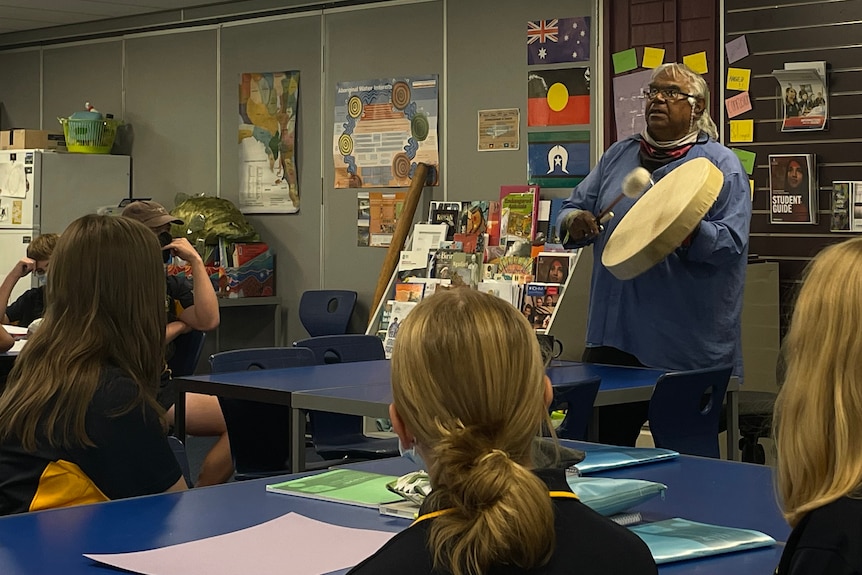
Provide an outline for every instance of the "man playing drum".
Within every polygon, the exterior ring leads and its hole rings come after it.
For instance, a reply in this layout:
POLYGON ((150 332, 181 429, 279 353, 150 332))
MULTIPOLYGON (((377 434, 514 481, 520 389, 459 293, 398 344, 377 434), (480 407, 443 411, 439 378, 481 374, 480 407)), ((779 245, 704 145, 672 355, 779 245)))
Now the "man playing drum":
MULTIPOLYGON (((734 375, 742 376, 741 327, 742 298, 747 259, 751 206, 748 177, 737 156, 717 141, 717 127, 708 114, 709 94, 704 78, 683 65, 673 63, 656 68, 644 96, 647 127, 643 132, 611 145, 594 168, 565 201, 556 225, 567 234, 566 247, 593 245, 593 265, 586 345, 583 357, 584 362, 653 367, 670 370, 686 370, 734 364, 734 375), (595 216, 619 196, 625 176, 640 165, 651 173, 651 180, 657 183, 668 173, 692 159, 706 157, 723 173, 723 184, 714 204, 688 237, 664 259, 633 279, 619 280, 602 264, 603 249, 621 218, 641 199, 624 197, 612 208, 615 215, 600 228, 595 216)), ((601 407, 599 422, 599 439, 603 444, 634 445, 648 412, 648 402, 601 407)), ((653 221, 643 221, 643 234, 653 234, 653 221)))

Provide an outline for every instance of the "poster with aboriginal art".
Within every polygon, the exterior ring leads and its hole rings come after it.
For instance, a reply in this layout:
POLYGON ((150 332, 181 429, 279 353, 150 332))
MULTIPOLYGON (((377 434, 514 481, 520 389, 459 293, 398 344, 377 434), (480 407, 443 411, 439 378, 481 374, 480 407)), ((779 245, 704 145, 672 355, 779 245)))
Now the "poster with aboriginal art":
POLYGON ((391 78, 344 82, 339 82, 336 87, 333 142, 334 146, 335 188, 404 187, 409 185, 417 163, 430 165, 428 185, 436 185, 439 162, 437 125, 438 103, 438 75, 426 75, 406 78, 391 78))
POLYGON ((240 75, 239 96, 239 190, 238 207, 244 213, 297 213, 300 205, 296 163, 296 120, 300 71, 245 73, 240 75))
POLYGON ((816 224, 818 212, 818 189, 815 154, 769 155, 770 199, 770 223, 816 224))

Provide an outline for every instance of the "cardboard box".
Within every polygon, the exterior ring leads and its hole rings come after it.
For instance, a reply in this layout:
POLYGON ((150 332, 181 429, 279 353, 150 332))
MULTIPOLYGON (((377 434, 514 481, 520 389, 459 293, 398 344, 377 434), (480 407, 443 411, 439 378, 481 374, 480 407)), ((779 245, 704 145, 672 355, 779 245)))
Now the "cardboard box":
POLYGON ((0 150, 23 149, 34 149, 65 150, 65 139, 63 134, 53 133, 43 130, 32 130, 21 129, 17 130, 10 130, 0 131, 0 150))
MULTIPOLYGON (((218 297, 233 298, 256 297, 269 297, 275 295, 275 255, 268 250, 242 265, 237 267, 205 266, 218 297)), ((179 266, 171 263, 167 268, 168 274, 186 276, 190 276, 191 265, 179 266)))

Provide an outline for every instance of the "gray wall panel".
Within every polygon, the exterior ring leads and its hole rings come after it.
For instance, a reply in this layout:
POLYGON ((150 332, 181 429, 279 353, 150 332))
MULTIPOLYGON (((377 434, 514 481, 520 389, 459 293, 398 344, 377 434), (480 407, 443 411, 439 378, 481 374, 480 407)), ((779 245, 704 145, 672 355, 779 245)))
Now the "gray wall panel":
MULTIPOLYGON (((527 183, 527 153, 526 140, 527 118, 527 66, 526 37, 527 22, 531 20, 592 15, 592 3, 588 0, 545 0, 541 2, 525 2, 521 0, 448 1, 448 129, 448 199, 453 200, 498 199, 500 185, 527 183), (520 108, 521 147, 519 151, 477 152, 477 110, 495 108, 520 108), (475 17, 482 14, 482 24, 477 26, 475 17)), ((596 24, 592 22, 592 33, 596 35, 596 24)))
MULTIPOLYGON (((320 288, 320 218, 322 197, 320 156, 321 70, 321 16, 313 16, 251 25, 224 28, 221 33, 222 65, 221 82, 222 105, 221 110, 221 196, 234 202, 238 201, 238 155, 237 142, 238 120, 238 89, 240 73, 300 70, 300 95, 297 125, 297 163, 299 172, 300 210, 298 214, 252 215, 249 220, 277 254, 276 292, 282 299, 286 314, 286 341, 290 343, 308 336, 299 321, 297 311, 299 299, 304 290, 320 288)), ((233 346, 235 342, 227 340, 229 335, 222 333, 222 347, 233 346)))
MULTIPOLYGON (((326 91, 324 95, 324 140, 332 142, 334 122, 334 96, 337 82, 426 74, 442 75, 443 61, 442 37, 443 19, 442 2, 384 7, 326 15, 326 91)), ((386 253, 386 249, 356 247, 357 189, 333 189, 334 169, 331 144, 324 146, 324 206, 325 212, 324 287, 332 289, 352 289, 359 293, 358 309, 351 326, 354 331, 364 331, 377 280, 386 253)), ((430 200, 430 189, 425 189, 422 204, 430 200)))
POLYGON ((0 128, 5 129, 15 128, 20 129, 40 129, 40 52, 35 50, 16 52, 0 53, 0 128))
POLYGON ((126 111, 125 120, 132 125, 134 133, 133 158, 133 194, 137 197, 152 197, 170 209, 178 192, 214 195, 216 191, 217 133, 216 77, 217 53, 215 29, 192 32, 126 39, 126 67, 125 71, 126 111))
POLYGON ((122 41, 115 41, 58 48, 46 48, 43 53, 44 81, 43 114, 46 129, 53 130, 62 128, 57 121, 57 117, 66 117, 75 112, 84 109, 85 103, 89 101, 101 112, 113 114, 115 118, 122 118, 122 41))

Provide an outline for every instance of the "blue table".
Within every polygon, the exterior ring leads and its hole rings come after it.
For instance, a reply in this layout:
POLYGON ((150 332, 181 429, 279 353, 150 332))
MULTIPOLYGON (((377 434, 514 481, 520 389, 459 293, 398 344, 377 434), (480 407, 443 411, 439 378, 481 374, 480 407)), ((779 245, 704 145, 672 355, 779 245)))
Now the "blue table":
MULTIPOLYGON (((150 496, 72 508, 45 511, 0 518, 0 572, 4 575, 33 575, 40 574, 89 575, 117 573, 83 558, 82 553, 112 553, 136 551, 185 542, 226 533, 255 525, 293 511, 315 519, 346 526, 396 532, 407 527, 408 520, 380 516, 375 510, 268 493, 264 485, 290 478, 286 476, 230 484, 178 493, 150 496)), ((669 486, 665 500, 656 498, 637 508, 649 521, 679 516, 695 520, 758 529, 781 541, 790 533, 775 504, 770 467, 682 456, 678 460, 632 467, 602 474, 607 476, 637 478, 659 481, 669 486)), ((777 563, 781 547, 766 549, 670 564, 660 568, 661 574, 748 575, 771 573, 777 563)), ((400 457, 358 465, 362 469, 395 475, 410 471, 412 464, 400 457)))
MULTIPOLYGON (((313 389, 293 392, 291 400, 293 428, 291 434, 291 461, 293 470, 304 470, 305 455, 302 431, 298 426, 304 422, 304 411, 321 411, 379 418, 388 417, 388 406, 392 401, 391 387, 388 380, 384 383, 313 389)), ((611 366, 595 364, 572 364, 547 369, 552 385, 561 385, 601 377, 601 385, 594 407, 650 400, 657 379, 666 372, 654 369, 611 366)), ((727 403, 727 448, 730 459, 738 459, 738 381, 733 377, 728 386, 727 403)), ((598 414, 594 412, 590 437, 594 440, 598 414)))
MULTIPOLYGON (((292 470, 304 471, 305 409, 383 418, 388 417, 388 405, 391 401, 390 378, 390 362, 386 360, 374 361, 269 370, 234 372, 176 378, 178 396, 175 406, 175 426, 177 435, 184 439, 185 429, 185 392, 193 392, 284 405, 292 408, 291 425, 291 448, 292 470)), ((571 362, 562 362, 547 369, 553 385, 572 383, 598 377, 603 379, 595 405, 600 406, 650 400, 656 380, 666 372, 657 369, 622 367, 571 362)), ((738 458, 738 432, 737 383, 734 377, 729 384, 727 397, 728 453, 733 458, 738 458)))

